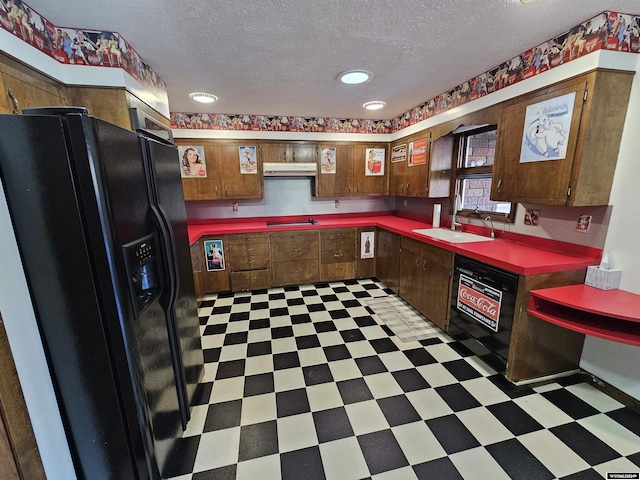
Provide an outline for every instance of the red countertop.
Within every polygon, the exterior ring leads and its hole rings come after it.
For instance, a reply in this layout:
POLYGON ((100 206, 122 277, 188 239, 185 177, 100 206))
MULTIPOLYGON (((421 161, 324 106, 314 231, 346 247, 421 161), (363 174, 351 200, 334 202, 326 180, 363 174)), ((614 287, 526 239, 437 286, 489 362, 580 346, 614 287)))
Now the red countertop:
MULTIPOLYGON (((521 235, 497 232, 499 237, 491 241, 464 243, 453 243, 424 236, 412 231, 418 229, 431 228, 431 225, 420 217, 407 218, 395 215, 391 212, 379 213, 313 216, 319 223, 300 226, 267 226, 267 221, 306 221, 305 217, 226 219, 207 221, 190 222, 188 227, 190 243, 193 243, 203 236, 242 233, 355 227, 379 227, 444 249, 519 274, 537 274, 577 269, 598 264, 601 250, 597 249, 521 235)), ((487 229, 465 225, 463 231, 486 234, 487 229)))

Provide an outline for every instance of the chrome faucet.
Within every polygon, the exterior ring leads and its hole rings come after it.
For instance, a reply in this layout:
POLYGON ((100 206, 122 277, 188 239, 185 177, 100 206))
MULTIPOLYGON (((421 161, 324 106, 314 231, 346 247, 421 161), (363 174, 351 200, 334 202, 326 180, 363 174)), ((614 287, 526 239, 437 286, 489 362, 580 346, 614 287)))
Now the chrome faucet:
POLYGON ((496 235, 495 234, 494 226, 492 221, 492 217, 489 215, 484 219, 486 223, 488 221, 489 221, 491 225, 491 235, 490 233, 491 238, 495 238, 496 235))
POLYGON ((457 222, 456 216, 458 212, 461 208, 461 203, 459 194, 456 193, 454 198, 453 211, 452 219, 451 224, 451 230, 456 230, 456 227, 461 227, 462 223, 458 221, 457 222))

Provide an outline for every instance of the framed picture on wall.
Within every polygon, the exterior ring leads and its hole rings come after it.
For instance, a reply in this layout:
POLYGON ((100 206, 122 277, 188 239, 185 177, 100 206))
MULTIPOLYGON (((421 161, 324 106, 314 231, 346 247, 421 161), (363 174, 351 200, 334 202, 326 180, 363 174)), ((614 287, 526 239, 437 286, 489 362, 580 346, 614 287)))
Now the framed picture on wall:
POLYGON ((207 176, 206 163, 204 151, 204 146, 178 146, 178 155, 181 167, 181 174, 182 178, 206 178, 207 176))
POLYGON ((204 246, 206 261, 207 271, 220 271, 225 270, 225 264, 223 244, 222 240, 204 240, 204 246))

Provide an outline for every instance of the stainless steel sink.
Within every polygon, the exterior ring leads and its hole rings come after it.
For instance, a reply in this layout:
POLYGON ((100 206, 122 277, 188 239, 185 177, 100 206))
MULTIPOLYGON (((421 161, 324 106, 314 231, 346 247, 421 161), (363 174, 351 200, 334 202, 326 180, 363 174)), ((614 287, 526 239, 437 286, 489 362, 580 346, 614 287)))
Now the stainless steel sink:
POLYGON ((492 238, 475 234, 440 228, 433 228, 431 229, 419 229, 413 230, 413 232, 436 239, 446 241, 452 243, 465 243, 489 241, 495 240, 492 238))
POLYGON ((303 226, 316 225, 320 222, 318 222, 312 218, 309 219, 305 221, 280 222, 267 222, 267 227, 293 226, 303 226))

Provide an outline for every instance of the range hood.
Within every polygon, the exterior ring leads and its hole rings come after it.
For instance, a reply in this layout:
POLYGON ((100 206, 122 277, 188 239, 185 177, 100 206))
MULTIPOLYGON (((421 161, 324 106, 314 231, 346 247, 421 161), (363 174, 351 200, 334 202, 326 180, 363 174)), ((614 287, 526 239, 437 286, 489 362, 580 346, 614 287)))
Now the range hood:
POLYGON ((317 171, 317 167, 316 163, 304 163, 300 162, 296 163, 265 162, 263 165, 263 172, 265 177, 272 177, 276 176, 285 177, 299 177, 316 176, 317 171))

